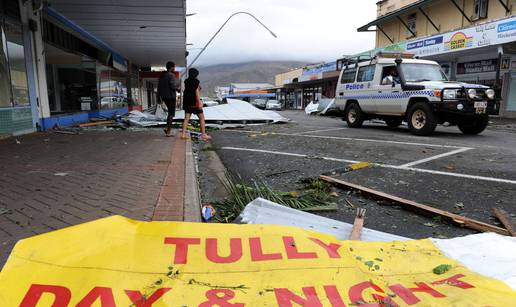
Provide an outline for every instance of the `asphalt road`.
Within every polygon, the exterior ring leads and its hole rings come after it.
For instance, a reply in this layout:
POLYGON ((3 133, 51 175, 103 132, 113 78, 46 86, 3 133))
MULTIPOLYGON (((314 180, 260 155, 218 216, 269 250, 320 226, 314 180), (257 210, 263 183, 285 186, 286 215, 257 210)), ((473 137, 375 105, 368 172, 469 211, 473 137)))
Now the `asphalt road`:
MULTIPOLYGON (((363 128, 351 129, 339 118, 307 116, 302 112, 284 111, 282 115, 292 120, 289 124, 246 127, 242 129, 216 131, 212 133, 214 139, 212 144, 227 169, 234 174, 238 174, 246 180, 261 178, 278 190, 289 191, 300 188, 299 179, 309 177, 316 177, 323 173, 347 166, 359 161, 373 163, 372 167, 335 176, 344 180, 493 224, 499 225, 497 220, 491 216, 491 208, 496 206, 504 209, 516 218, 516 126, 514 122, 502 123, 492 126, 479 136, 465 136, 455 127, 440 127, 432 137, 419 137, 410 134, 406 126, 391 130, 379 122, 366 122, 363 128)), ((339 211, 321 214, 321 215, 352 223, 356 211, 347 204, 346 198, 356 205, 367 209, 366 227, 413 238, 438 237, 454 237, 476 232, 469 229, 459 227, 439 219, 428 217, 364 197, 359 194, 336 189, 340 196, 338 200, 339 211)))

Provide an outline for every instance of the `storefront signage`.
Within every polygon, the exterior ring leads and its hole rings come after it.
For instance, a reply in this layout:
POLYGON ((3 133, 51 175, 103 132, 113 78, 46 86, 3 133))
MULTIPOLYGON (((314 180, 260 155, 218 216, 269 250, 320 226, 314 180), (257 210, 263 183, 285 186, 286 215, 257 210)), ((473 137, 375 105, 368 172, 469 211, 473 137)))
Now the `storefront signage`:
POLYGON ((473 46, 473 37, 468 35, 463 32, 458 32, 452 35, 449 41, 445 42, 445 50, 453 50, 469 48, 473 46))
POLYGON ((417 56, 428 56, 471 49, 488 46, 503 44, 516 41, 516 17, 513 17, 478 25, 460 30, 429 37, 425 39, 410 41, 406 42, 405 46, 398 44, 388 46, 373 51, 386 51, 394 49, 408 52, 413 53, 417 56), (402 46, 404 50, 399 50, 402 46))
POLYGON ((458 63, 457 66, 457 74, 472 74, 477 73, 494 72, 496 71, 496 67, 498 62, 497 59, 489 59, 491 60, 474 61, 470 62, 458 63))

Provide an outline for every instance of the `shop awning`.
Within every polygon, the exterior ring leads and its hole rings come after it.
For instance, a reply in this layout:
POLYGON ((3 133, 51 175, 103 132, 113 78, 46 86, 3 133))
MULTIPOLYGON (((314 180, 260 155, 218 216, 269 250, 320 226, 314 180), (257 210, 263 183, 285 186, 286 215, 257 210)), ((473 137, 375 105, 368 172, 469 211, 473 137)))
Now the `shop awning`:
POLYGON ((398 16, 414 11, 416 9, 422 8, 428 5, 433 1, 430 0, 421 0, 409 5, 405 6, 401 8, 390 13, 386 14, 367 24, 357 29, 358 32, 363 32, 370 31, 369 29, 373 26, 379 25, 387 21, 398 18, 398 16))
POLYGON ((169 60, 175 61, 177 66, 185 66, 186 46, 185 0, 112 0, 108 1, 96 0, 48 0, 49 6, 109 46, 119 54, 136 64, 144 66, 163 66, 169 60))

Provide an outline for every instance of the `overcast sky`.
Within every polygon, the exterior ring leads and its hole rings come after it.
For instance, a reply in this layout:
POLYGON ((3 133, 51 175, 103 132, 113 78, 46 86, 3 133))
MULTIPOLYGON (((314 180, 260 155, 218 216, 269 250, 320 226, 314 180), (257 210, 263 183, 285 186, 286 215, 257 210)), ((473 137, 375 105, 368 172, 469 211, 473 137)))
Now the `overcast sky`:
POLYGON ((274 38, 248 15, 237 15, 231 20, 199 59, 196 65, 205 65, 243 62, 251 60, 298 60, 312 62, 335 60, 345 54, 353 54, 374 48, 374 33, 357 33, 357 28, 376 18, 376 0, 318 0, 187 0, 187 13, 197 13, 187 19, 187 43, 193 43, 193 46, 187 46, 190 52, 189 61, 200 51, 191 48, 201 48, 232 13, 239 11, 248 11, 260 19, 277 34, 278 38, 274 38))

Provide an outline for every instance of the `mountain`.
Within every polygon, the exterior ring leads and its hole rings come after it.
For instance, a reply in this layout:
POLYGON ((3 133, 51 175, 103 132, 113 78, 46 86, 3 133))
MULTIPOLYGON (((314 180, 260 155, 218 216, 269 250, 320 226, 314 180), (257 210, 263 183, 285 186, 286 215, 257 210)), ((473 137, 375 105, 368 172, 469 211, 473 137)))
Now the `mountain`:
POLYGON ((199 79, 204 90, 202 96, 213 96, 214 88, 218 86, 229 86, 230 83, 269 83, 274 85, 274 79, 277 74, 288 71, 292 69, 304 66, 307 63, 294 61, 257 61, 253 62, 249 62, 233 64, 219 64, 211 66, 198 67, 200 72, 199 79))

